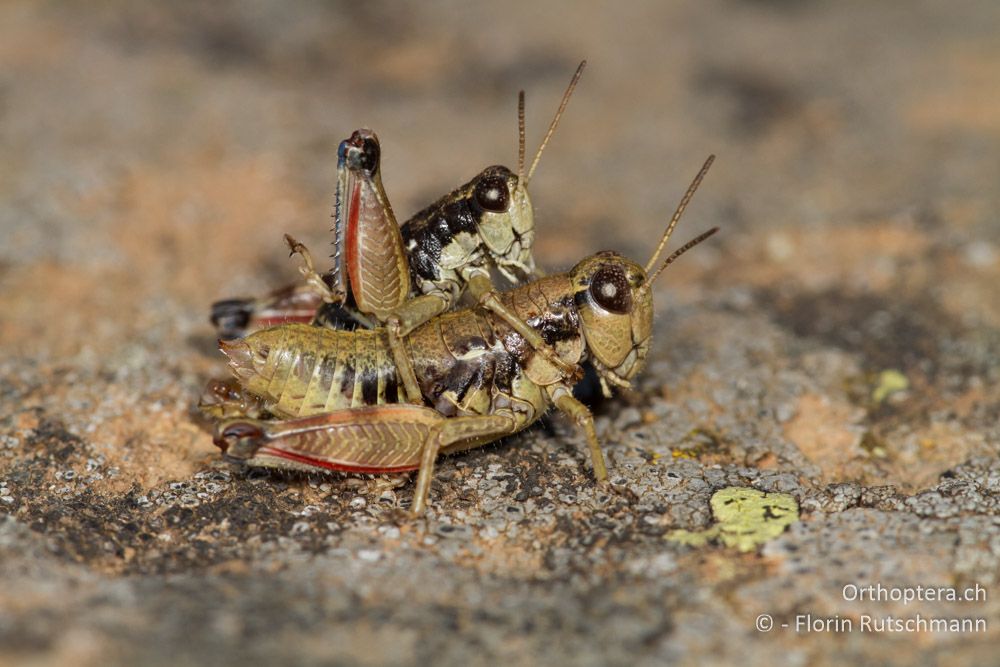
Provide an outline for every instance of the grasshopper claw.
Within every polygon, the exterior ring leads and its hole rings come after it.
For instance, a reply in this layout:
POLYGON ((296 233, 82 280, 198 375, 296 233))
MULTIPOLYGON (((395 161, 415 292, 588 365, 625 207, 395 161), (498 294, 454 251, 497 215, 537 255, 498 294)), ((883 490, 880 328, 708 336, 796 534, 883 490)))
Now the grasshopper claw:
POLYGON ((293 237, 289 233, 285 233, 283 237, 290 250, 290 257, 305 250, 304 245, 299 242, 293 237))

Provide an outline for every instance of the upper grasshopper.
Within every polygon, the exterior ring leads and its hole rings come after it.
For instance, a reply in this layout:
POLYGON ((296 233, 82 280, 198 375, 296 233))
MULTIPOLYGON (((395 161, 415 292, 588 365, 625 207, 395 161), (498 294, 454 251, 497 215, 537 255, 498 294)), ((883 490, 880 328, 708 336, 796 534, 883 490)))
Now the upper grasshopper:
POLYGON ((580 63, 530 167, 525 174, 524 92, 519 93, 518 115, 519 143, 517 174, 502 166, 489 166, 473 179, 415 215, 399 227, 381 181, 381 147, 375 133, 364 128, 339 145, 332 270, 320 276, 304 247, 288 238, 292 251, 303 254, 306 285, 283 289, 262 300, 227 300, 213 304, 213 319, 224 339, 240 335, 253 318, 260 327, 287 321, 310 321, 334 328, 385 326, 407 399, 420 402, 418 385, 401 346, 401 337, 436 315, 453 308, 464 292, 502 318, 552 363, 573 374, 580 371, 565 365, 526 324, 504 307, 494 292, 489 270, 495 268, 515 285, 537 275, 531 250, 534 236, 534 217, 527 187, 586 64, 580 63))
MULTIPOLYGON (((425 508, 436 455, 477 446, 524 429, 553 406, 573 418, 585 431, 597 480, 606 481, 607 471, 589 410, 571 395, 574 376, 552 362, 495 312, 469 308, 436 316, 401 339, 417 381, 424 405, 400 405, 400 371, 390 351, 387 329, 339 331, 290 323, 251 334, 243 340, 220 343, 249 403, 229 407, 237 413, 248 404, 274 417, 268 420, 239 417, 219 422, 215 440, 230 458, 256 466, 372 472, 419 470, 412 510, 417 515, 425 508)), ((539 279, 499 295, 500 303, 535 332, 566 366, 573 367, 589 359, 605 386, 627 387, 644 364, 652 336, 654 280, 676 258, 717 231, 714 227, 657 264, 673 229, 713 160, 710 156, 690 186, 645 267, 609 250, 586 258, 569 271, 539 279)))

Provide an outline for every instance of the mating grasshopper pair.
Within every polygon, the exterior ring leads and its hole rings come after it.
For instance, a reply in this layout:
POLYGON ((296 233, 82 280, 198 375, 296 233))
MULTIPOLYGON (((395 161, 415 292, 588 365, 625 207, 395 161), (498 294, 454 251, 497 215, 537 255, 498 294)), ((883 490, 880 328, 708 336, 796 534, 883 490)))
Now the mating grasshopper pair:
MULTIPOLYGON (((436 456, 481 445, 525 428, 554 406, 574 419, 585 430, 597 481, 608 478, 590 411, 571 395, 582 362, 590 360, 603 383, 627 387, 644 362, 652 333, 652 283, 661 271, 681 254, 717 231, 707 231, 656 265, 672 231, 711 162, 709 158, 680 203, 654 254, 644 268, 614 252, 602 252, 581 261, 571 271, 537 279, 500 295, 494 292, 484 265, 468 261, 478 247, 503 272, 523 281, 534 273, 530 252, 531 226, 511 227, 511 243, 489 245, 504 235, 486 226, 476 242, 471 228, 454 230, 448 223, 465 209, 485 211, 514 203, 523 220, 532 221, 526 186, 539 156, 524 179, 523 93, 519 103, 520 157, 517 177, 493 167, 453 194, 435 211, 420 213, 400 235, 406 244, 394 246, 385 239, 399 232, 378 178, 378 145, 372 134, 356 133, 341 148, 333 281, 317 275, 304 248, 290 240, 293 251, 303 253, 307 283, 337 312, 332 316, 320 307, 319 323, 342 324, 346 316, 364 324, 387 324, 350 331, 290 322, 252 333, 242 340, 219 341, 240 386, 216 385, 206 409, 221 416, 215 440, 229 458, 260 466, 313 470, 319 468, 366 473, 419 470, 412 511, 416 515, 425 509, 436 456), (464 287, 479 295, 477 307, 448 312, 464 287), (412 298, 404 276, 415 279, 418 295, 412 298), (445 275, 444 289, 431 278, 445 275)), ((578 70, 548 133, 547 141, 580 74, 578 70)))

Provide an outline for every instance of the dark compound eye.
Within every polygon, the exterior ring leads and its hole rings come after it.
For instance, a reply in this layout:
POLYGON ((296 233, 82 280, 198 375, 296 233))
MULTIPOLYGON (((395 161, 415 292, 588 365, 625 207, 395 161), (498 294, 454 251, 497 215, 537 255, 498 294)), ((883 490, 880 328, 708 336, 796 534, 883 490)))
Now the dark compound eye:
POLYGON ((618 266, 611 265, 600 268, 593 276, 589 289, 591 296, 596 303, 607 311, 618 314, 625 314, 631 311, 632 305, 631 291, 624 271, 618 266))
POLYGON ((507 208, 509 197, 509 192, 507 186, 506 179, 498 175, 485 175, 479 179, 475 186, 474 195, 479 206, 485 210, 495 212, 504 212, 507 208))
POLYGON ((377 140, 370 138, 365 138, 361 144, 360 153, 358 157, 358 163, 360 167, 371 174, 373 174, 378 170, 380 159, 380 147, 377 140))
POLYGON ((356 130, 349 138, 341 142, 338 152, 338 159, 344 162, 350 169, 364 171, 371 175, 375 174, 379 168, 381 151, 379 142, 376 135, 369 130, 356 130))

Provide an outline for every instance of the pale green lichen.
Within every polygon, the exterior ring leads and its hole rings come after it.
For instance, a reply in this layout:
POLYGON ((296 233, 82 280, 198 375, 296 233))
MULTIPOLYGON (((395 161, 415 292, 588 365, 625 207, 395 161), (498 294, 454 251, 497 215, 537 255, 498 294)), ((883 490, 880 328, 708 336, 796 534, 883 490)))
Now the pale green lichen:
POLYGON ((910 386, 907 378, 904 374, 897 370, 889 369, 879 373, 876 385, 872 392, 872 401, 877 404, 882 402, 892 394, 898 392, 907 390, 910 386))
POLYGON ((752 488, 742 487, 727 487, 716 492, 709 501, 717 524, 703 531, 676 530, 666 536, 668 540, 695 547, 703 546, 710 540, 717 540, 726 546, 733 547, 742 552, 748 552, 779 535, 791 524, 799 520, 799 509, 795 498, 788 494, 763 492, 752 488))

